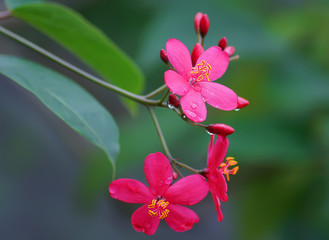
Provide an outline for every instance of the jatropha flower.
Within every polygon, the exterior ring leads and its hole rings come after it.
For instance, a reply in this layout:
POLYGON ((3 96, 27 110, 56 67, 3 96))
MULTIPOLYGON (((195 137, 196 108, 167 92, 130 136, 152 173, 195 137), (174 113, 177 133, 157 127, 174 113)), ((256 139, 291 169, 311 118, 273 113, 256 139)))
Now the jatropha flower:
POLYGON ((227 152, 229 141, 225 136, 218 135, 215 144, 214 141, 214 136, 212 134, 208 149, 208 158, 207 163, 208 167, 205 171, 205 175, 208 179, 211 194, 216 208, 218 222, 223 219, 223 215, 220 208, 220 201, 228 201, 227 190, 227 184, 224 175, 226 176, 229 182, 229 174, 235 175, 240 167, 237 166, 231 169, 228 168, 237 164, 233 157, 227 157, 224 163, 224 159, 227 152))
POLYGON ((208 194, 209 187, 203 176, 196 174, 182 178, 172 185, 173 173, 172 169, 168 160, 162 153, 153 153, 146 157, 144 165, 144 171, 147 181, 151 187, 149 188, 139 181, 132 179, 119 179, 112 182, 109 186, 110 195, 114 198, 129 203, 141 203, 145 205, 137 209, 133 214, 131 220, 134 229, 149 235, 153 235, 156 231, 161 219, 165 219, 170 228, 178 232, 182 232, 191 229, 194 223, 198 223, 199 219, 195 212, 187 208, 179 205, 192 205, 201 201, 208 194))
POLYGON ((169 39, 166 45, 167 54, 170 62, 176 71, 172 70, 167 70, 164 75, 165 83, 172 93, 181 96, 181 106, 184 113, 189 119, 195 122, 201 122, 206 119, 207 111, 205 102, 216 108, 227 111, 237 109, 237 99, 238 97, 234 91, 221 84, 215 83, 213 81, 221 77, 225 72, 229 63, 229 57, 227 53, 223 51, 220 47, 216 46, 211 47, 202 53, 197 60, 195 66, 192 65, 190 52, 183 43, 176 39, 169 39))

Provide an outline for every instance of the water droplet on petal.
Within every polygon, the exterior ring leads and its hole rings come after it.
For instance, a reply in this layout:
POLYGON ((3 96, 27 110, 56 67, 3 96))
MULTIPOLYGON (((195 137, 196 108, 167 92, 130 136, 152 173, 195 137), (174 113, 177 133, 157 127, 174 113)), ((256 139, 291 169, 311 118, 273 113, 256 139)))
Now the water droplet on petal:
POLYGON ((172 177, 168 177, 165 181, 165 184, 170 184, 172 182, 172 178, 174 177, 170 176, 172 177))
POLYGON ((207 98, 203 97, 202 96, 202 100, 205 102, 209 101, 208 100, 207 98))
POLYGON ((158 182, 158 185, 161 186, 165 183, 161 180, 161 181, 158 182))
POLYGON ((133 191, 131 192, 136 192, 138 190, 139 186, 136 182, 133 182, 129 181, 128 183, 128 187, 133 191))
POLYGON ((197 109, 198 107, 199 106, 195 103, 191 103, 190 105, 192 109, 197 109))
POLYGON ((196 113, 193 112, 188 110, 185 110, 186 114, 187 112, 189 116, 193 118, 197 117, 196 113))
POLYGON ((109 189, 109 191, 111 195, 117 193, 117 189, 118 190, 116 186, 111 186, 109 189))

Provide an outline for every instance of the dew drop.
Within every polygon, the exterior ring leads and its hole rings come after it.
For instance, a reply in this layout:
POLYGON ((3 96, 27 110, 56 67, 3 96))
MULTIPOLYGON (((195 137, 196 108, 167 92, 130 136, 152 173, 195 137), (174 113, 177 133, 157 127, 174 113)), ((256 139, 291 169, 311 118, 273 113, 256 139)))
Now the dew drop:
POLYGON ((165 181, 159 181, 158 184, 159 186, 163 186, 164 182, 165 181))
POLYGON ((169 109, 173 109, 176 108, 172 105, 168 103, 167 105, 169 109))
POLYGON ((170 184, 172 181, 172 176, 170 177, 168 177, 165 181, 164 183, 166 184, 170 184))
POLYGON ((236 107, 235 111, 239 111, 241 109, 237 108, 236 107))
POLYGON ((189 116, 193 118, 197 117, 196 113, 192 112, 193 111, 186 110, 186 114, 187 112, 189 116))
POLYGON ((215 135, 207 130, 205 131, 210 135, 215 135))
POLYGON ((109 191, 111 195, 117 193, 117 187, 111 186, 109 189, 109 191))
POLYGON ((195 103, 191 103, 190 105, 192 109, 197 109, 198 107, 199 106, 195 103))
POLYGON ((128 181, 130 182, 128 182, 128 187, 133 191, 131 192, 136 192, 138 190, 139 186, 137 183, 133 182, 128 181))
POLYGON ((208 100, 207 98, 203 97, 202 96, 202 100, 205 102, 209 101, 208 100))
POLYGON ((183 118, 186 119, 186 115, 183 115, 183 118))

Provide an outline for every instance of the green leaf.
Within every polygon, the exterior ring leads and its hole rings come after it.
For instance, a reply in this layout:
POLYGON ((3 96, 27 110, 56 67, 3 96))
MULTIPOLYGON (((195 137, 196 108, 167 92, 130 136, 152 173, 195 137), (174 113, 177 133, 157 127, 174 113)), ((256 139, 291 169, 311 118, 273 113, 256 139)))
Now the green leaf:
POLYGON ((104 151, 112 164, 114 172, 115 161, 119 151, 119 147, 118 138, 119 134, 117 126, 114 120, 108 111, 92 96, 88 92, 78 85, 64 76, 49 69, 32 62, 12 56, 0 55, 0 73, 6 76, 32 93, 53 112, 72 128, 104 151))
MULTIPOLYGON (((76 12, 62 5, 51 3, 38 3, 21 6, 12 10, 13 16, 25 21, 52 38, 67 49, 73 53, 106 79, 121 88, 137 94, 141 93, 144 85, 144 77, 135 63, 110 40, 106 35, 76 12)), ((137 110, 137 103, 124 99, 131 111, 137 110)))
POLYGON ((42 0, 5 0, 5 3, 8 9, 13 9, 18 7, 21 6, 32 3, 41 3, 44 1, 42 0))

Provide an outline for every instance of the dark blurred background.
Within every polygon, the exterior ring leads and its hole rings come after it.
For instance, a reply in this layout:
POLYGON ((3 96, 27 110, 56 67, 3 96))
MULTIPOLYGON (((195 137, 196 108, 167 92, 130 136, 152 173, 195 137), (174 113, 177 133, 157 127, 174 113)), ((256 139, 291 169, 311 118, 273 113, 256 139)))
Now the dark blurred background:
MULTIPOLYGON (((164 48, 167 40, 173 37, 183 41, 191 51, 196 39, 193 24, 194 13, 200 11, 208 14, 211 24, 205 43, 206 48, 216 44, 221 37, 226 36, 230 45, 235 47, 240 60, 231 62, 226 73, 219 81, 250 101, 250 106, 237 112, 224 112, 208 107, 208 117, 206 123, 227 123, 237 130, 230 138, 229 156, 234 156, 239 162, 240 170, 229 182, 229 200, 221 205, 225 220, 217 223, 215 209, 210 196, 193 208, 201 218, 191 231, 180 233, 173 232, 163 221, 155 235, 151 239, 259 239, 329 239, 329 17, 329 2, 325 0, 246 1, 242 0, 221 1, 211 0, 196 1, 108 0, 64 0, 58 1, 76 10, 101 29, 141 66, 147 80, 145 93, 163 84, 163 73, 167 67, 159 60, 159 49, 164 48)), ((15 239, 146 239, 145 235, 134 231, 129 220, 137 205, 123 203, 110 198, 107 185, 111 182, 111 166, 103 153, 68 127, 28 92, 5 77, 0 77, 0 239, 10 240, 15 239)), ((135 117, 129 113, 114 94, 90 83, 0 34, 0 53, 20 56, 36 61, 61 72, 85 87, 107 107, 119 124, 121 150, 117 163, 117 177, 135 178, 145 182, 143 167, 144 158, 150 153, 162 150, 150 117, 143 107, 135 117)), ((196 168, 205 168, 206 154, 209 137, 203 130, 186 124, 168 109, 160 109, 156 112, 173 155, 196 168)), ((24 23, 14 19, 0 20, 0 24, 85 69, 89 69, 57 44, 24 23)), ((0 0, 0 9, 5 10, 4 3, 0 0)))

